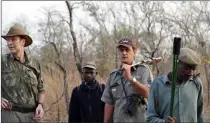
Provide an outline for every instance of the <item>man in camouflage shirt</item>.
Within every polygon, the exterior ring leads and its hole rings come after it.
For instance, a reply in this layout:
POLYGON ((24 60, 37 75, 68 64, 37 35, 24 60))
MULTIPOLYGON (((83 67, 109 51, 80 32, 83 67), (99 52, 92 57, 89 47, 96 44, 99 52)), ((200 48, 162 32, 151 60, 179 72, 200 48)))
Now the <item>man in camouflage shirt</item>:
POLYGON ((2 71, 1 84, 1 122, 37 122, 44 116, 43 104, 45 96, 45 91, 43 85, 43 80, 41 76, 41 72, 39 62, 29 56, 24 50, 24 47, 31 45, 32 41, 31 37, 27 35, 22 27, 16 24, 17 25, 12 26, 6 35, 1 37, 7 41, 8 47, 11 53, 2 56, 1 73, 2 71))

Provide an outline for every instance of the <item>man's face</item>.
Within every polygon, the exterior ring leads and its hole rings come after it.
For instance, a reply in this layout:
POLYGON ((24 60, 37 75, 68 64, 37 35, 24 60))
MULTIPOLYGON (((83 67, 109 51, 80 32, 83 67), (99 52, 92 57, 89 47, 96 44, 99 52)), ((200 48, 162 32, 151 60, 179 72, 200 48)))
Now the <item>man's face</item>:
POLYGON ((15 53, 14 54, 24 49, 25 39, 24 39, 19 36, 10 36, 12 37, 8 37, 6 38, 7 42, 7 45, 11 53, 15 53))
POLYGON ((118 48, 120 55, 120 59, 122 63, 128 64, 132 64, 132 62, 133 62, 136 51, 135 49, 134 51, 132 47, 119 46, 118 48))
POLYGON ((195 71, 197 66, 195 65, 191 65, 181 62, 179 62, 178 67, 178 75, 181 77, 179 78, 185 81, 186 81, 195 74, 195 71))
POLYGON ((83 68, 83 75, 85 82, 89 83, 93 83, 95 80, 97 73, 95 69, 89 68, 83 68))

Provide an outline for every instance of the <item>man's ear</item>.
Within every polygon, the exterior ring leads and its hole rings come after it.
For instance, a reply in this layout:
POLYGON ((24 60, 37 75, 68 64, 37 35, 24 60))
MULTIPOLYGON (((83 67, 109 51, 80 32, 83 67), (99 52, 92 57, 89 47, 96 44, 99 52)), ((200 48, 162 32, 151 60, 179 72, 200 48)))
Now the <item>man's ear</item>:
POLYGON ((96 72, 96 76, 98 73, 99 72, 96 72))
POLYGON ((22 45, 25 46, 26 41, 25 38, 21 38, 22 45))
POLYGON ((134 55, 136 54, 137 50, 135 49, 133 49, 134 55))
POLYGON ((84 69, 86 68, 82 68, 82 71, 80 72, 84 73, 84 69))

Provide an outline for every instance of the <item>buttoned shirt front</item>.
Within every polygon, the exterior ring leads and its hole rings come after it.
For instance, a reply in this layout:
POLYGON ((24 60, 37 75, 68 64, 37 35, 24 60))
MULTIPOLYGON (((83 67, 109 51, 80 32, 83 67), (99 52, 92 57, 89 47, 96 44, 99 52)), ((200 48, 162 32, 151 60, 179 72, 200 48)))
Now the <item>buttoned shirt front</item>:
POLYGON ((16 59, 13 55, 14 54, 6 54, 6 55, 2 57, 2 61, 1 68, 2 68, 1 73, 2 74, 1 79, 1 85, 2 91, 1 96, 6 99, 14 105, 25 106, 36 106, 38 101, 38 94, 44 91, 45 91, 43 81, 41 74, 40 64, 36 61, 35 60, 30 58, 26 53, 24 53, 26 61, 25 63, 22 63, 16 59))
MULTIPOLYGON (((137 94, 137 90, 126 80, 123 78, 121 73, 119 69, 116 70, 110 74, 110 77, 106 85, 106 87, 101 100, 108 104, 114 105, 113 121, 116 122, 144 122, 146 119, 146 107, 145 105, 141 105, 137 107, 137 112, 135 116, 130 116, 124 113, 124 107, 125 105, 127 100, 126 99, 125 93, 124 93, 122 84, 124 84, 125 88, 125 92, 126 91, 128 96, 133 94, 137 94)), ((150 87, 151 81, 150 71, 147 66, 146 68, 144 65, 139 65, 137 66, 132 68, 131 71, 132 76, 136 78, 138 81, 147 86, 150 87)))
MULTIPOLYGON (((176 84, 175 91, 173 113, 176 118, 176 122, 203 122, 203 99, 202 88, 202 84, 201 79, 197 78, 195 79, 191 79, 187 81, 180 84, 176 84)), ((171 88, 172 84, 167 75, 157 77, 153 82, 151 86, 150 93, 148 101, 147 116, 147 122, 152 122, 150 123, 157 122, 164 122, 166 121, 168 116, 170 116, 170 110, 171 92, 171 88)))

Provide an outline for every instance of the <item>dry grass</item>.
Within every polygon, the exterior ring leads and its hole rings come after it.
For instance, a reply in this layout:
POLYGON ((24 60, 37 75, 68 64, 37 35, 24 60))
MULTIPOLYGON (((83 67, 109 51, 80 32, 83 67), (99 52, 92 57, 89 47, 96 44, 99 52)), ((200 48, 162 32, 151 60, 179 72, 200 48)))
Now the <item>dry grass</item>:
MULTIPOLYGON (((65 98, 66 97, 62 96, 64 89, 64 76, 63 72, 55 65, 53 64, 49 64, 46 66, 42 67, 44 78, 45 85, 46 91, 46 99, 44 104, 45 112, 46 110, 45 115, 43 121, 59 121, 66 122, 68 118, 67 107, 65 102, 65 98)), ((74 76, 78 74, 76 72, 75 74, 67 75, 68 88, 68 92, 69 98, 70 99, 72 89, 77 85, 79 85, 79 80, 74 76)))
POLYGON ((204 117, 205 121, 210 121, 210 106, 207 105, 208 96, 208 92, 209 90, 210 91, 209 89, 208 91, 208 85, 206 78, 205 71, 204 67, 203 66, 205 65, 201 65, 199 68, 199 72, 202 73, 200 75, 202 76, 200 76, 203 83, 203 88, 204 102, 204 117))
POLYGON ((64 97, 62 97, 60 101, 59 101, 53 105, 51 104, 59 99, 63 93, 63 73, 54 65, 49 65, 48 68, 50 69, 44 68, 43 70, 45 83, 46 93, 46 100, 44 106, 45 106, 45 110, 48 110, 45 114, 44 120, 47 121, 57 121, 60 119, 62 119, 66 121, 67 117, 66 107, 64 97), (59 114, 58 111, 58 107, 59 109, 59 114))
MULTIPOLYGON (((59 68, 52 64, 48 64, 47 66, 43 67, 44 79, 45 80, 46 94, 47 94, 46 99, 44 106, 45 106, 45 110, 50 109, 49 111, 46 112, 43 120, 48 122, 57 121, 67 122, 68 117, 65 101, 64 95, 59 102, 53 105, 52 104, 54 102, 58 99, 56 98, 60 98, 63 92, 64 88, 63 79, 63 75, 62 71, 58 69, 59 68), (50 107, 52 105, 51 109, 50 107)), ((205 108, 204 113, 205 111, 205 117, 206 121, 210 121, 210 107, 207 107, 207 83, 205 75, 204 69, 202 66, 198 68, 201 74, 201 78, 203 82, 204 92, 204 102, 205 108)), ((72 88, 80 84, 80 81, 78 77, 77 78, 78 74, 72 66, 70 66, 70 68, 73 72, 67 76, 67 80, 69 85, 68 88, 69 99, 70 99, 72 88)), ((102 81, 98 75, 97 80, 102 81)), ((107 81, 105 80, 102 82, 104 83, 107 81)))

